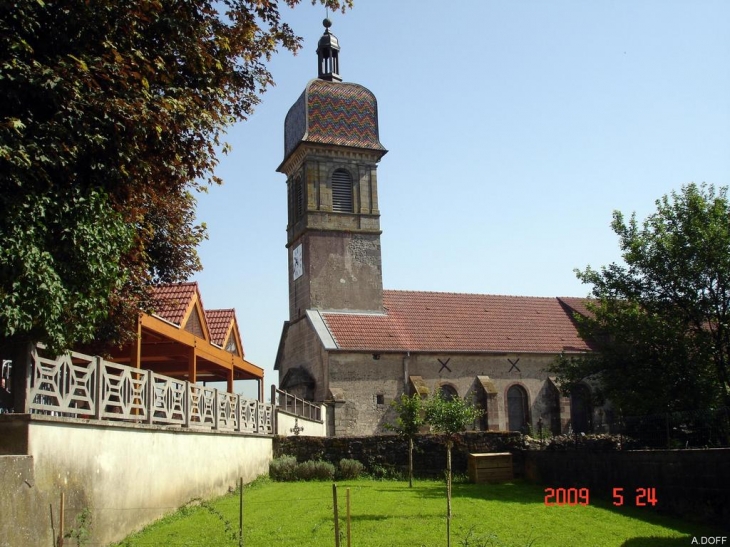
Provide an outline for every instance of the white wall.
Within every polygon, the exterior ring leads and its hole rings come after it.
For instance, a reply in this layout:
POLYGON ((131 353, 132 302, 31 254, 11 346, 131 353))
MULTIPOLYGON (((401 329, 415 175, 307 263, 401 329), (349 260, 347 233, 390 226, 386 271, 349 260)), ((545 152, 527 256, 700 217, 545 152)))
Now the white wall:
POLYGON ((305 418, 277 410, 276 413, 276 434, 283 436, 293 436, 296 434, 291 430, 297 426, 304 429, 298 434, 302 436, 326 437, 327 409, 326 405, 321 405, 321 413, 322 421, 320 422, 309 420, 305 418))
MULTIPOLYGON (((58 529, 58 511, 61 491, 66 495, 65 524, 66 531, 73 525, 76 515, 86 508, 91 509, 93 522, 91 543, 105 545, 121 538, 196 498, 206 499, 223 494, 237 485, 240 477, 247 483, 267 472, 272 455, 272 437, 212 432, 191 432, 177 429, 129 424, 88 423, 84 420, 53 419, 41 420, 34 418, 28 422, 28 455, 33 457, 33 476, 26 479, 32 486, 20 491, 43 501, 44 510, 28 516, 28 522, 13 522, 14 527, 31 526, 39 536, 39 545, 52 545, 52 528, 58 529), (52 524, 49 503, 53 514, 52 524)), ((0 545, 15 546, 0 541, 0 545)))

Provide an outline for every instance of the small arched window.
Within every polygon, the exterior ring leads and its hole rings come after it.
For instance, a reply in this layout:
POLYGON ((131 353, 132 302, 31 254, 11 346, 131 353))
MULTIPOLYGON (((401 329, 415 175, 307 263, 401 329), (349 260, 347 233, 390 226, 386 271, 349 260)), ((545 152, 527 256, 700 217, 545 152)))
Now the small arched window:
POLYGON ((441 386, 439 390, 441 397, 444 401, 450 401, 458 398, 458 394, 456 390, 452 385, 445 384, 441 386))
POLYGON ((332 210, 335 212, 342 212, 349 213, 353 212, 353 182, 351 174, 346 169, 336 169, 332 175, 332 210))
POLYGON ((526 431, 528 422, 529 408, 527 394, 526 390, 522 387, 518 385, 512 385, 507 392, 508 414, 508 429, 511 431, 526 431))

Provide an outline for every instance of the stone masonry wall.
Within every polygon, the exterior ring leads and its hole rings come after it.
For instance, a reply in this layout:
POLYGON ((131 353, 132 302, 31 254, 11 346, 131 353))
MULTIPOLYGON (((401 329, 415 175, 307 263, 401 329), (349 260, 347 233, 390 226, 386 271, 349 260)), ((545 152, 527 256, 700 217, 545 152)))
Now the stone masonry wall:
MULTIPOLYGON (((409 376, 421 377, 432 394, 445 385, 450 386, 459 396, 469 399, 482 408, 487 407, 487 414, 479 427, 494 431, 508 431, 512 429, 507 406, 507 393, 512 385, 520 385, 527 393, 529 407, 528 420, 535 432, 541 419, 544 428, 555 433, 566 433, 570 425, 570 406, 566 399, 560 396, 545 370, 555 357, 551 355, 510 354, 475 355, 459 354, 386 354, 330 352, 328 365, 329 375, 329 387, 342 394, 342 402, 334 408, 333 419, 336 425, 332 434, 353 436, 385 433, 384 425, 393 421, 395 417, 388 404, 404 393, 410 393, 409 376), (477 377, 487 377, 496 390, 488 403, 477 377)), ((599 415, 593 420, 597 431, 603 431, 602 413, 597 408, 599 415)))

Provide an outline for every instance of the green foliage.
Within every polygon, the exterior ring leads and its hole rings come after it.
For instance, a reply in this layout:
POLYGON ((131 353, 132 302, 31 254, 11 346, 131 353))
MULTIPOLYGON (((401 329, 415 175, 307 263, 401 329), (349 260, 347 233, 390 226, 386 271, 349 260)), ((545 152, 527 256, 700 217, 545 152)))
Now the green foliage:
MULTIPOLYGON (((218 150, 228 151, 221 139, 227 125, 248 118, 262 93, 274 82, 265 65, 279 48, 297 51, 302 42, 280 16, 278 3, 243 0, 167 2, 139 0, 58 0, 6 3, 0 5, 0 211, 4 212, 0 221, 0 338, 33 338, 59 349, 90 340, 92 334, 118 343, 134 335, 134 322, 140 309, 151 310, 150 283, 183 281, 201 267, 195 248, 205 237, 205 226, 195 224, 195 192, 222 181, 214 175, 218 150)), ((318 0, 332 9, 351 7, 351 0, 318 0)), ((292 8, 300 0, 284 0, 292 8)))
POLYGON ((97 189, 84 190, 72 187, 50 189, 28 201, 9 208, 0 218, 0 228, 3 244, 0 248, 0 338, 22 334, 45 342, 53 349, 61 349, 69 339, 87 343, 95 334, 95 326, 108 315, 110 295, 126 282, 127 274, 121 259, 133 244, 134 231, 113 208, 104 192, 97 189))
POLYGON ((457 397, 448 400, 443 397, 440 392, 436 392, 433 396, 426 400, 424 405, 425 415, 425 422, 431 425, 432 429, 437 433, 445 434, 449 440, 456 435, 463 432, 477 419, 483 414, 482 410, 475 407, 473 403, 464 399, 457 397))
POLYGON ((619 211, 614 212, 612 227, 617 236, 625 265, 615 263, 596 271, 590 267, 576 273, 580 280, 593 286, 590 317, 578 317, 580 332, 595 345, 596 352, 583 356, 561 356, 552 367, 566 393, 576 384, 589 377, 599 380, 603 394, 626 414, 646 414, 730 404, 730 221, 730 205, 725 187, 718 191, 712 186, 690 184, 656 201, 657 210, 640 225, 634 213, 627 223, 619 211))
POLYGON ((399 399, 390 402, 396 413, 396 422, 393 424, 386 424, 384 428, 394 431, 400 435, 409 439, 408 472, 409 487, 413 485, 413 440, 420 428, 424 424, 423 415, 423 401, 419 393, 415 393, 410 397, 404 393, 399 399))
POLYGON ((418 434, 420 428, 423 424, 423 401, 421 397, 418 393, 414 393, 411 397, 403 393, 400 398, 395 399, 390 403, 396 413, 396 421, 392 424, 386 424, 385 428, 407 438, 411 438, 418 434))
POLYGON ((86 507, 76 516, 73 528, 64 535, 65 538, 75 540, 77 546, 80 547, 87 545, 91 534, 92 524, 92 515, 90 510, 86 507))
POLYGON ((298 464, 296 468, 296 476, 299 480, 310 481, 333 481, 335 477, 335 466, 331 463, 320 460, 311 460, 298 464))
POLYGON ((271 460, 269 467, 269 475, 272 480, 277 481, 293 481, 297 479, 297 459, 293 456, 285 455, 271 460))
MULTIPOLYGON (((310 460, 299 464, 294 456, 285 455, 271 461, 269 468, 269 477, 274 481, 295 481, 299 480, 308 481, 330 481, 334 480, 335 474, 335 466, 331 463, 319 460, 310 460)), ((355 467, 351 465, 347 468, 351 470, 355 467)), ((350 462, 355 460, 342 460, 350 462)))
POLYGON ((338 468, 338 475, 340 479, 345 480, 357 479, 364 469, 364 465, 360 461, 352 459, 344 458, 340 460, 338 468))

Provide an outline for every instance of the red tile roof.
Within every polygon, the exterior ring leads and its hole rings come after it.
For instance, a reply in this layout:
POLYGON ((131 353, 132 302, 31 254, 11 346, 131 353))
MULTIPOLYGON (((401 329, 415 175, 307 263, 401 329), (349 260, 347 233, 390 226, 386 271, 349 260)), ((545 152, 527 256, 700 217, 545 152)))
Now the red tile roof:
POLYGON ((225 344, 227 335, 231 326, 235 319, 235 309, 221 309, 219 310, 205 310, 205 315, 211 337, 211 342, 221 347, 225 344))
POLYGON ((400 291, 384 291, 385 314, 321 312, 326 325, 339 349, 374 351, 493 352, 556 353, 563 351, 586 351, 591 349, 578 335, 570 307, 564 307, 557 298, 400 291))
POLYGON ((193 282, 187 282, 175 284, 159 285, 153 288, 153 297, 155 301, 155 305, 154 314, 164 319, 179 326, 181 325, 192 299, 198 291, 197 283, 193 282))

